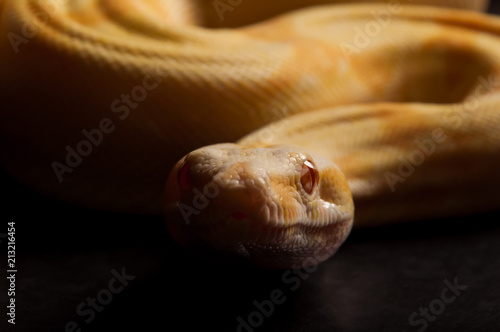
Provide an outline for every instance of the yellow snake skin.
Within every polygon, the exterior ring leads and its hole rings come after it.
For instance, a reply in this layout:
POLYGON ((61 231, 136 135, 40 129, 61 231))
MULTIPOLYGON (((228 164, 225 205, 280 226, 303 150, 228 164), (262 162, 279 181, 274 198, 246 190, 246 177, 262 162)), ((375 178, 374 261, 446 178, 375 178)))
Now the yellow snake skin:
POLYGON ((358 4, 353 1, 303 0, 284 1, 110 0, 0 0, 0 61, 1 161, 4 168, 24 184, 40 192, 68 202, 92 208, 135 213, 162 213, 164 187, 170 170, 183 155, 204 145, 239 141, 250 145, 293 144, 313 150, 334 161, 346 176, 356 205, 355 226, 365 226, 478 212, 498 208, 500 152, 500 18, 477 12, 486 9, 488 1, 392 1, 358 4))

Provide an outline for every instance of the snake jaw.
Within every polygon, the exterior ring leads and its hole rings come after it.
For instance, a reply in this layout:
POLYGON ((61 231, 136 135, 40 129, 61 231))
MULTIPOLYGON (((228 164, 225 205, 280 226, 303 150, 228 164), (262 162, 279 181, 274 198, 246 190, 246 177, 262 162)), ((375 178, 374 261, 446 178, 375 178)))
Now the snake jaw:
POLYGON ((233 144, 220 144, 202 148, 194 151, 179 161, 172 171, 167 182, 167 224, 173 238, 181 244, 240 257, 247 261, 263 267, 285 268, 316 264, 333 254, 344 241, 351 230, 353 215, 353 205, 346 179, 333 163, 317 155, 292 146, 258 147, 243 147, 233 144), (170 218, 173 209, 184 218, 170 218), (190 214, 187 223, 185 214, 190 214), (186 186, 188 182, 192 187, 186 186))

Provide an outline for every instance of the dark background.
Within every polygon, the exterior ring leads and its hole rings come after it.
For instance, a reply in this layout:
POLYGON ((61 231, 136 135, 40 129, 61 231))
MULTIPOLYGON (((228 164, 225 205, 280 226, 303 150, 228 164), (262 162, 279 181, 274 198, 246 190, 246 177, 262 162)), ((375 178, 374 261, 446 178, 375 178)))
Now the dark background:
MULTIPOLYGON (((16 326, 6 324, 6 253, 1 259, 0 285, 1 301, 0 331, 64 331, 67 323, 73 321, 84 331, 158 331, 236 331, 238 324, 237 318, 263 320, 259 327, 241 328, 242 331, 424 331, 461 331, 500 331, 500 325, 500 212, 445 220, 418 222, 373 229, 355 230, 334 257, 314 270, 284 271, 267 271, 211 263, 197 258, 174 245, 169 237, 162 217, 147 217, 88 210, 49 199, 21 186, 4 172, 0 171, 3 195, 2 208, 4 218, 0 233, 6 233, 8 220, 16 222, 16 264, 18 270, 16 284, 16 326), (77 313, 77 307, 106 290, 115 270, 119 273, 124 269, 133 280, 91 319, 86 305, 82 316, 77 313), (437 315, 430 314, 429 319, 415 318, 413 326, 409 321, 412 314, 433 304, 438 311, 442 292, 447 286, 446 280, 453 284, 455 280, 458 284, 468 286, 437 315), (269 317, 255 314, 255 300, 268 310, 272 292, 282 294, 269 317)), ((500 13, 499 1, 491 4, 490 11, 500 13)), ((0 237, 2 252, 6 249, 6 239, 0 237)), ((452 291, 444 295, 451 299, 452 291)))

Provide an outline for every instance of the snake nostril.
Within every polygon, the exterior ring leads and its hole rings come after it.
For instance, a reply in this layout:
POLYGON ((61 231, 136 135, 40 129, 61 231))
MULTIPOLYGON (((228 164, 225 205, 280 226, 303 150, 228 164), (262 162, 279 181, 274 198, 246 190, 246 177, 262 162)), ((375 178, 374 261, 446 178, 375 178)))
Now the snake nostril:
POLYGON ((192 186, 192 181, 190 173, 190 166, 188 162, 184 160, 184 162, 180 168, 178 174, 178 183, 182 191, 189 191, 192 186))
POLYGON ((182 193, 185 194, 189 194, 190 193, 194 195, 201 192, 210 197, 212 191, 214 191, 212 186, 210 188, 210 178, 205 174, 200 174, 192 170, 191 164, 185 159, 178 170, 177 177, 177 181, 182 193))

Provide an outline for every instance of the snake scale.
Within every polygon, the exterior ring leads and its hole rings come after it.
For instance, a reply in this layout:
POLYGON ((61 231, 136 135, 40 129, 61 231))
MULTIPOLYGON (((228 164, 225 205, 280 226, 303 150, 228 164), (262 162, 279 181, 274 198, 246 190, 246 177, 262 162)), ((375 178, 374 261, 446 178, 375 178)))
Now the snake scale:
POLYGON ((476 213, 500 208, 500 18, 481 13, 488 1, 398 1, 350 3, 354 1, 172 0, 1 0, 0 43, 1 162, 4 168, 22 183, 48 196, 91 208, 142 214, 160 214, 166 205, 168 227, 174 239, 183 244, 225 252, 265 267, 287 267, 318 263, 333 254, 348 235, 353 224, 360 227, 476 213))

